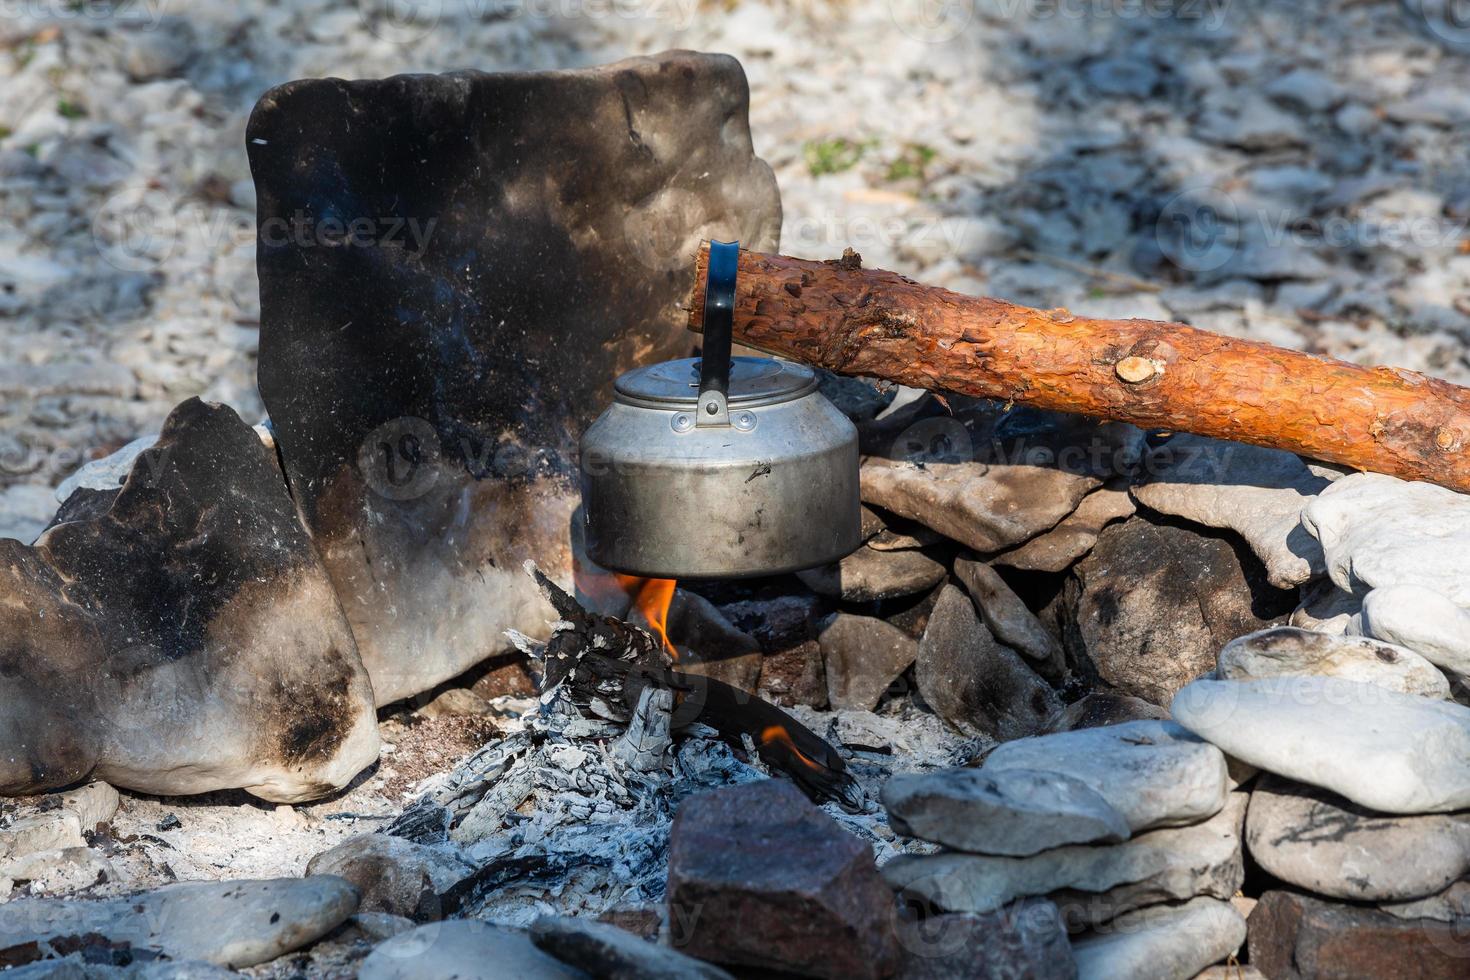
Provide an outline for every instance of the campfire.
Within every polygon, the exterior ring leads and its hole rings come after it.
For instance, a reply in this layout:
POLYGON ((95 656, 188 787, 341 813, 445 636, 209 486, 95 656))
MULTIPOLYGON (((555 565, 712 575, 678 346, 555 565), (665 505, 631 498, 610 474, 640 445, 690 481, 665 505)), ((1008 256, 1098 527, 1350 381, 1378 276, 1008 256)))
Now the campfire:
POLYGON ((579 72, 294 82, 263 97, 247 133, 262 222, 420 209, 436 231, 422 250, 260 239, 262 426, 195 398, 178 405, 159 432, 78 473, 59 513, 33 545, 0 540, 0 948, 0 967, 62 973, 257 968, 260 976, 656 975, 1181 977, 1247 962, 1267 975, 1462 974, 1470 912, 1470 693, 1466 391, 1407 372, 1362 368, 1162 322, 1094 319, 954 294, 843 257, 817 262, 777 254, 775 179, 750 148, 744 75, 733 59, 679 52, 579 72), (391 120, 393 140, 361 123, 391 120))

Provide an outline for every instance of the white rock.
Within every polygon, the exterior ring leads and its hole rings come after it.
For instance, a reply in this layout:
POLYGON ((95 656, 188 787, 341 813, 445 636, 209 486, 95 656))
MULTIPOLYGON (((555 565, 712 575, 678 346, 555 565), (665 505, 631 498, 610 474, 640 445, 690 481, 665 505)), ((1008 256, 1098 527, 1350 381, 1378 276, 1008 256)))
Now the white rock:
POLYGON ((1329 580, 1320 580, 1302 588, 1302 604, 1291 614, 1289 625, 1318 632, 1340 635, 1350 632, 1350 627, 1362 611, 1363 599, 1339 589, 1329 580))
POLYGON ((1463 609, 1439 593, 1417 585, 1402 585, 1372 590, 1363 601, 1360 615, 1346 627, 1348 632, 1362 634, 1413 649, 1434 664, 1461 677, 1470 677, 1470 610, 1463 609))
POLYGON ((33 484, 17 484, 0 491, 0 538, 14 538, 25 544, 31 544, 46 527, 57 508, 56 502, 48 488, 33 484))
POLYGON ((1414 814, 1470 808, 1470 708, 1449 702, 1393 692, 1372 684, 1327 677, 1286 677, 1249 681, 1198 680, 1178 693, 1171 707, 1174 720, 1234 757, 1270 772, 1334 791, 1360 805, 1385 813, 1414 814))
POLYGON ((1294 587, 1325 571, 1321 547, 1300 524, 1301 509, 1330 482, 1313 474, 1296 454, 1181 433, 1167 440, 1146 458, 1148 480, 1131 491, 1140 503, 1155 510, 1212 527, 1237 531, 1265 564, 1271 583, 1280 588, 1294 587))
POLYGON ((1162 906, 1140 910, 1113 921, 1105 928, 1073 941, 1073 950, 1078 966, 1078 980, 1176 980, 1193 977, 1205 968, 1229 956, 1245 942, 1247 931, 1245 919, 1227 902, 1209 898, 1197 898, 1181 906, 1162 906))
POLYGON ((308 944, 333 929, 355 911, 358 891, 341 878, 325 876, 293 879, 193 882, 174 884, 138 895, 94 901, 59 899, 16 899, 0 906, 0 948, 91 933, 180 960, 194 959, 239 968, 261 963, 308 944))
POLYGON ((1246 680, 1273 677, 1323 675, 1376 684, 1389 690, 1435 698, 1449 698, 1450 688, 1447 679, 1431 662, 1409 649, 1370 638, 1334 635, 1287 626, 1267 629, 1232 640, 1218 655, 1217 677, 1224 680, 1246 680))
POLYGON ((1417 585, 1444 595, 1462 608, 1470 607, 1470 497, 1428 483, 1408 482, 1380 474, 1362 473, 1344 477, 1322 491, 1303 511, 1303 523, 1323 546, 1329 575, 1340 588, 1355 593, 1397 585, 1417 585))
POLYGON ((1124 816, 1134 834, 1151 828, 1191 824, 1212 816, 1225 804, 1230 788, 1225 755, 1170 721, 1141 720, 1115 725, 1020 739, 999 745, 985 760, 981 771, 995 772, 1006 769, 1024 769, 1059 773, 1073 777, 1094 789, 1124 816))
POLYGON ((135 461, 140 454, 157 443, 159 436, 154 434, 136 439, 106 457, 86 463, 59 485, 55 492, 56 500, 64 503, 76 489, 114 490, 120 488, 131 472, 135 461))

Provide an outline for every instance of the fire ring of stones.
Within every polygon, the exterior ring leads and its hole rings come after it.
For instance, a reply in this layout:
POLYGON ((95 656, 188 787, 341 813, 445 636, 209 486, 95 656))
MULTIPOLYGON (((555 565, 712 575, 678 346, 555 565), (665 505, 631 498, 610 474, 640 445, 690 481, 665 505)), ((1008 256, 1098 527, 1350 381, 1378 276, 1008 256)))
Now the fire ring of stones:
POLYGON ((246 132, 260 213, 262 426, 197 398, 176 407, 159 434, 82 468, 36 542, 0 541, 0 964, 28 976, 287 975, 512 976, 1195 977, 1222 963, 1273 976, 1462 976, 1470 921, 1470 504, 1461 494, 1246 446, 823 375, 822 391, 859 429, 864 543, 840 563, 764 580, 705 583, 633 580, 593 567, 578 550, 574 444, 623 367, 689 352, 681 309, 696 248, 711 237, 775 251, 781 209, 771 171, 751 150, 744 73, 732 58, 676 52, 577 72, 297 81, 265 95, 246 132), (265 236, 297 215, 312 228, 366 214, 392 219, 412 237, 265 236))

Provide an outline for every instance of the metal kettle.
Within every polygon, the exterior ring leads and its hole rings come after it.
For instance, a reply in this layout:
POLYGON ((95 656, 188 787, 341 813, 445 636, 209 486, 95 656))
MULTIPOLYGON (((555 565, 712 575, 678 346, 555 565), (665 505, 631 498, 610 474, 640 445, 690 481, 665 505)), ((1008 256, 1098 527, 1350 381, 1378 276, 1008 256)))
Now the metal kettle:
POLYGON ((605 568, 643 577, 723 579, 769 575, 827 564, 849 554, 861 544, 857 433, 852 423, 819 393, 814 371, 802 365, 767 358, 731 357, 731 335, 739 243, 712 242, 710 247, 702 357, 661 362, 625 373, 615 381, 615 401, 583 434, 579 456, 587 556, 605 568))

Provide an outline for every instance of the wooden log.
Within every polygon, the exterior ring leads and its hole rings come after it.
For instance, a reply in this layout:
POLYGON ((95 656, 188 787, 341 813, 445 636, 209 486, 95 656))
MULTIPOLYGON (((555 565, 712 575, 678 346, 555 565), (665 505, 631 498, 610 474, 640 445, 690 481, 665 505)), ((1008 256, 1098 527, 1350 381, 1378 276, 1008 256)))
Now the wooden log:
MULTIPOLYGON (((843 374, 880 378, 915 387, 1009 401, 1131 423, 1144 428, 1182 431, 1280 449, 1344 465, 1470 492, 1470 390, 1404 369, 1364 366, 1225 336, 1167 321, 1091 319, 1058 309, 1044 311, 924 285, 888 271, 864 269, 850 248, 841 260, 813 261, 753 252, 741 252, 733 333, 737 343, 843 374)), ((700 251, 689 317, 691 330, 702 324, 707 248, 700 251)))

